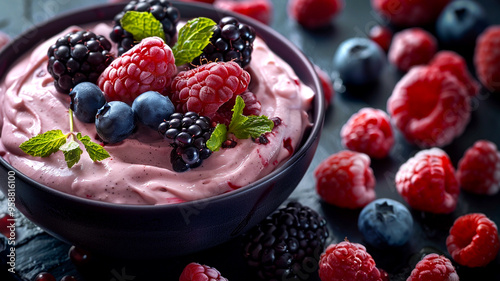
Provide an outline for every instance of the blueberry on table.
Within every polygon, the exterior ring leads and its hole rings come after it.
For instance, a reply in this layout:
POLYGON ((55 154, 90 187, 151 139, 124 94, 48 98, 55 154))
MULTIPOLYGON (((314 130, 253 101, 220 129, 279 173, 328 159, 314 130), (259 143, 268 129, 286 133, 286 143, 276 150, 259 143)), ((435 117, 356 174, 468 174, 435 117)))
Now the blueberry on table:
POLYGON ((173 113, 175 112, 174 106, 168 97, 164 96, 159 93, 155 91, 148 91, 143 93, 136 98, 132 104, 132 108, 139 122, 140 122, 157 131, 159 125, 173 113))
POLYGON ((76 117, 81 121, 87 123, 91 123, 95 121, 95 117, 98 111, 106 102, 106 100, 103 93, 97 85, 93 83, 89 82, 83 82, 76 85, 69 94, 71 98, 70 107, 73 111, 76 117))
POLYGON ((108 103, 107 103, 101 108, 97 112, 95 123, 97 132, 102 141, 106 143, 117 143, 125 139, 132 134, 135 128, 135 118, 134 113, 131 107, 125 103, 120 101, 113 101, 108 103))

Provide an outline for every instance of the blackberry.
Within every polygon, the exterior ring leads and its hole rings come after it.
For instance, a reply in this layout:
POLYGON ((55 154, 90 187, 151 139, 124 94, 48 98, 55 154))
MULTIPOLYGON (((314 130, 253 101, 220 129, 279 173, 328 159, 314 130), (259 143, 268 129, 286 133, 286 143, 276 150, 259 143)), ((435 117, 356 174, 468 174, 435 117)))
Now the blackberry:
POLYGON ((253 42, 256 36, 256 33, 253 27, 239 22, 236 18, 227 16, 221 19, 214 29, 214 32, 208 45, 204 48, 203 53, 192 61, 192 66, 195 67, 209 62, 234 61, 238 63, 242 68, 248 65, 251 60, 251 54, 253 50, 253 42))
POLYGON ((202 161, 210 156, 212 152, 207 148, 206 143, 212 133, 213 129, 210 125, 210 119, 204 116, 200 116, 194 112, 188 112, 184 114, 180 113, 172 113, 169 118, 163 122, 158 127, 158 131, 170 144, 173 148, 170 158, 174 171, 179 172, 184 172, 191 168, 195 168, 201 165, 202 161))
POLYGON ((138 0, 140 1, 133 0, 128 3, 120 13, 115 16, 114 21, 115 25, 109 36, 113 42, 118 43, 118 55, 121 55, 139 42, 134 39, 132 34, 122 28, 120 21, 127 11, 147 12, 151 13, 156 19, 162 23, 165 39, 165 43, 170 46, 177 32, 176 26, 180 19, 180 15, 179 10, 172 5, 169 1, 161 0, 138 0))
POLYGON ((99 76, 114 59, 113 55, 109 52, 111 48, 111 44, 104 36, 88 31, 76 31, 67 34, 57 40, 55 44, 50 46, 47 54, 49 58, 47 67, 48 71, 55 80, 54 85, 58 91, 65 93, 69 93, 74 86, 85 81, 96 83, 99 76))
POLYGON ((253 228, 244 236, 244 255, 249 266, 255 268, 259 277, 264 280, 276 281, 279 280, 308 280, 313 269, 317 269, 319 258, 324 249, 325 243, 328 236, 328 231, 326 227, 326 220, 313 210, 296 202, 289 202, 286 207, 280 209, 253 228))

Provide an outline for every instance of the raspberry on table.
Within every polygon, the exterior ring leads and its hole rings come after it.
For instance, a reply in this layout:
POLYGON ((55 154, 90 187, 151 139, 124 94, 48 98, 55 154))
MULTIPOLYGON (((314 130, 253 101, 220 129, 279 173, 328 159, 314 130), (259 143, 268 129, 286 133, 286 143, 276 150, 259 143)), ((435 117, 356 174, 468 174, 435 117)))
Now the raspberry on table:
POLYGON ((396 189, 406 202, 414 209, 439 214, 445 214, 453 212, 456 207, 460 190, 453 166, 447 154, 442 150, 438 148, 433 148, 420 151, 401 166, 396 174, 395 179, 396 189))
MULTIPOLYGON (((254 93, 249 91, 246 91, 238 96, 241 96, 245 104, 243 111, 243 115, 248 116, 254 115, 255 116, 259 116, 261 112, 261 104, 254 93)), ((213 118, 211 118, 212 122, 223 124, 229 126, 233 114, 232 110, 235 104, 237 95, 235 95, 229 101, 225 103, 218 109, 213 118)))
POLYGON ((486 140, 478 140, 473 146, 468 149, 458 163, 457 178, 462 189, 471 192, 479 194, 494 195, 500 190, 500 153, 494 143, 486 140))
POLYGON ((0 50, 5 46, 11 41, 11 39, 9 35, 2 31, 0 31, 0 50))
POLYGON ((232 11, 255 19, 265 24, 270 24, 272 19, 273 11, 273 3, 269 0, 247 0, 243 1, 225 0, 218 0, 214 2, 214 7, 224 10, 232 11))
POLYGON ((379 109, 369 108, 362 108, 357 113, 353 114, 347 122, 343 126, 340 132, 342 143, 345 147, 351 150, 364 153, 373 158, 383 158, 387 156, 394 143, 394 138, 390 122, 389 117, 385 112, 379 109))
POLYGON ((397 67, 400 71, 407 72, 414 66, 427 64, 434 56, 438 49, 437 41, 433 35, 426 31, 420 28, 409 28, 401 31, 395 34, 388 53, 388 58, 391 63, 397 67))
POLYGON ((446 240, 447 249, 454 261, 461 265, 469 267, 481 267, 485 266, 495 259, 500 248, 500 244, 497 227, 495 223, 483 214, 479 213, 472 213, 461 216, 455 220, 454 224, 450 229, 449 235, 446 240))
POLYGON ((493 92, 500 91, 500 52, 498 51, 500 48, 500 25, 494 25, 487 28, 484 32, 480 34, 477 40, 474 56, 474 63, 477 75, 482 84, 489 90, 493 92))
POLYGON ((221 273, 216 269, 212 267, 206 265, 202 265, 198 263, 192 262, 186 266, 180 276, 179 281, 199 281, 203 280, 210 281, 227 281, 227 279, 221 276, 221 273))
POLYGON ((162 94, 166 94, 166 90, 177 70, 173 53, 169 46, 159 37, 149 37, 144 39, 139 43, 112 62, 104 71, 99 78, 98 85, 104 93, 108 101, 116 100, 131 104, 136 97, 145 92, 150 91, 156 91, 162 94))
POLYGON ((375 11, 382 15, 383 18, 393 24, 399 26, 405 26, 407 27, 420 26, 434 23, 440 14, 441 12, 450 1, 450 0, 417 1, 412 0, 371 0, 371 4, 375 11))
POLYGON ((411 274, 406 281, 458 281, 459 277, 453 265, 449 259, 442 255, 439 255, 435 253, 432 253, 427 255, 421 260, 417 263, 411 274))
POLYGON ((315 70, 320 80, 324 95, 325 99, 325 107, 328 108, 332 102, 335 94, 335 91, 333 87, 333 83, 331 79, 327 73, 319 67, 316 65, 314 65, 315 70))
POLYGON ((291 0, 288 4, 288 12, 289 16, 295 20, 301 25, 306 28, 311 29, 317 29, 323 27, 328 26, 333 18, 342 11, 345 5, 344 0, 291 0))
POLYGON ((371 40, 375 42, 386 52, 389 50, 392 41, 393 35, 392 31, 386 26, 376 25, 370 29, 369 33, 369 37, 371 40))
POLYGON ((396 85, 387 103, 387 110, 393 123, 403 134, 408 141, 422 147, 441 147, 448 144, 455 138, 461 135, 469 121, 471 113, 470 104, 470 98, 466 87, 458 81, 456 77, 448 72, 441 72, 437 67, 419 66, 410 70, 396 85))
POLYGON ((328 203, 339 207, 353 209, 359 208, 363 207, 375 199, 375 178, 370 167, 370 159, 368 155, 352 151, 345 150, 331 155, 320 163, 314 172, 316 180, 316 190, 322 199, 328 203))

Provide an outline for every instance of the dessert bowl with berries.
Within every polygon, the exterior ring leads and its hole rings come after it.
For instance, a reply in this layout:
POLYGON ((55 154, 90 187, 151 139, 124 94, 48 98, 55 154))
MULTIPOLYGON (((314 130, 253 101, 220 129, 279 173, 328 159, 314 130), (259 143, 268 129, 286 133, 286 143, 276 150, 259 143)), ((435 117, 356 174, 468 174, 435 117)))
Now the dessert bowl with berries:
MULTIPOLYGON (((269 27, 250 19, 202 5, 150 0, 106 5, 67 14, 43 24, 14 40, 0 55, 4 63, 0 69, 2 95, 0 147, 2 178, 14 173, 16 178, 16 205, 23 214, 49 233, 64 241, 101 254, 128 258, 163 257, 186 254, 220 244, 242 233, 263 219, 285 200, 305 174, 315 152, 323 122, 324 102, 314 67, 300 51, 269 27)), ((2 186, 2 192, 8 192, 8 186, 2 186)))

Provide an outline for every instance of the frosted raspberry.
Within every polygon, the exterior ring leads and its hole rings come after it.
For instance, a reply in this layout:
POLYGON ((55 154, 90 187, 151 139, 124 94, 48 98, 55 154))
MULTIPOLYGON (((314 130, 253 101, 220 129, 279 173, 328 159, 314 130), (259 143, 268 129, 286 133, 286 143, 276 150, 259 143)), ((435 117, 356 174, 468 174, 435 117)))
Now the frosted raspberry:
POLYGON ((443 9, 451 0, 422 0, 418 1, 412 0, 371 0, 372 7, 387 20, 395 25, 411 27, 412 26, 419 26, 434 23, 443 9))
POLYGON ((386 52, 389 50, 392 40, 393 34, 391 30, 387 27, 385 26, 375 25, 370 29, 369 34, 369 38, 375 42, 386 52))
POLYGON ((180 276, 179 281, 227 281, 227 279, 221 276, 220 272, 215 268, 193 262, 187 265, 184 269, 180 276))
POLYGON ((477 39, 474 57, 474 63, 477 75, 482 84, 490 91, 500 91, 500 52, 498 51, 500 48, 500 25, 494 25, 486 29, 477 39))
POLYGON ((314 173, 316 180, 316 189, 321 198, 328 203, 340 207, 354 209, 363 207, 375 199, 375 178, 370 167, 370 159, 367 154, 350 151, 342 151, 330 156, 319 164, 314 173))
POLYGON ((218 0, 214 2, 214 6, 220 9, 225 10, 231 11, 245 15, 255 19, 265 24, 269 24, 271 21, 273 13, 273 3, 269 0, 246 0, 242 1, 226 0, 218 0))
POLYGON ((462 158, 458 163, 457 178, 462 189, 475 193, 480 194, 494 195, 500 190, 500 153, 494 143, 484 140, 480 140, 467 150, 462 158))
POLYGON ((495 259, 500 248, 500 244, 497 227, 495 223, 483 214, 479 213, 470 213, 462 216, 456 219, 450 230, 449 235, 446 240, 447 250, 458 264, 469 267, 480 267, 485 266, 495 259))
POLYGON ((406 72, 413 66, 427 64, 434 56, 438 49, 437 41, 432 34, 420 28, 412 28, 410 29, 406 29, 395 34, 388 53, 388 59, 393 64, 401 71, 406 72))
POLYGON ((236 62, 214 62, 202 65, 191 70, 180 72, 173 80, 171 86, 171 100, 174 104, 179 112, 184 112, 192 111, 204 116, 212 118, 221 106, 233 98, 233 96, 243 93, 247 88, 250 81, 250 74, 244 70, 236 62))
POLYGON ((450 213, 455 210, 457 203, 460 190, 455 175, 455 171, 447 154, 442 150, 438 148, 427 149, 419 152, 400 167, 395 177, 396 189, 403 198, 412 208, 423 211, 434 213, 450 213))
POLYGON ((362 108, 361 110, 351 116, 347 123, 342 127, 340 135, 341 135, 342 144, 349 149, 355 151, 364 153, 373 158, 383 158, 387 156, 394 143, 394 138, 388 115, 382 110, 371 108, 362 108))
POLYGON ((98 85, 103 91, 108 101, 116 100, 125 102, 131 104, 137 96, 147 91, 156 91, 166 95, 166 90, 177 70, 172 50, 159 37, 148 37, 116 59, 106 68, 99 78, 98 85))
POLYGON ((456 77, 447 72, 442 72, 436 68, 424 66, 420 66, 412 69, 397 83, 387 103, 387 109, 393 123, 403 134, 408 141, 422 147, 440 147, 448 144, 456 137, 462 134, 470 118, 470 98, 464 85, 458 81, 456 77))
POLYGON ((333 83, 327 73, 316 65, 314 65, 316 72, 317 73, 320 80, 324 95, 325 99, 325 107, 329 107, 334 97, 335 93, 333 86, 333 83))
POLYGON ((405 281, 458 281, 459 277, 454 267, 449 259, 444 256, 433 253, 427 255, 421 260, 417 263, 416 267, 412 271, 410 277, 405 281))
POLYGON ((315 29, 327 26, 335 16, 341 12, 345 5, 343 0, 290 0, 288 6, 288 14, 300 24, 305 27, 309 29, 315 29))
MULTIPOLYGON (((243 110, 243 115, 248 116, 254 115, 259 116, 261 112, 261 104, 254 93, 249 91, 240 94, 240 95, 245 103, 245 107, 243 110)), ((234 106, 236 100, 237 94, 232 99, 222 105, 211 120, 216 123, 224 124, 229 125, 233 114, 232 110, 234 106)))

